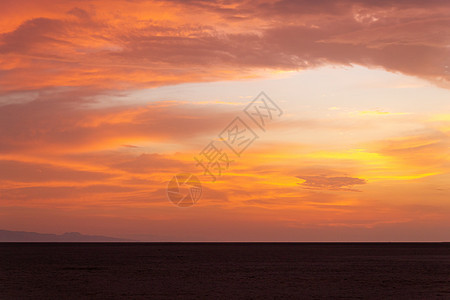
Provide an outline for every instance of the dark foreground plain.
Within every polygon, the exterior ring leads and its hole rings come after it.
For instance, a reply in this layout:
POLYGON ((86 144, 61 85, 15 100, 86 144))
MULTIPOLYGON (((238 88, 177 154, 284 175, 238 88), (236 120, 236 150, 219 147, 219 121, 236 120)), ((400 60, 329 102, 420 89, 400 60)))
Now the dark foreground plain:
POLYGON ((275 298, 281 299, 290 298, 315 299, 327 298, 342 299, 450 299, 450 244, 446 243, 1 243, 0 248, 0 299, 71 299, 90 298, 94 299, 129 298, 135 299, 146 298, 186 298, 191 299, 244 298, 248 299, 275 298))

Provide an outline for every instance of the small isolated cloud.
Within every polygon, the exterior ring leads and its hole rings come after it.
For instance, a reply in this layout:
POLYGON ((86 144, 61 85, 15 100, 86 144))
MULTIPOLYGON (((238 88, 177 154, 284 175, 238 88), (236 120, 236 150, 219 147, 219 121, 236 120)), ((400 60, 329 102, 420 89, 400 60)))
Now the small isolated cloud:
POLYGON ((307 189, 328 190, 351 191, 359 191, 351 187, 358 185, 366 184, 367 183, 365 179, 356 178, 352 177, 329 177, 322 175, 317 176, 298 176, 296 177, 305 181, 298 184, 307 189))
POLYGON ((408 115, 411 113, 405 112, 391 112, 379 110, 368 110, 366 111, 359 111, 358 114, 361 115, 376 116, 383 115, 387 116, 400 115, 408 115))

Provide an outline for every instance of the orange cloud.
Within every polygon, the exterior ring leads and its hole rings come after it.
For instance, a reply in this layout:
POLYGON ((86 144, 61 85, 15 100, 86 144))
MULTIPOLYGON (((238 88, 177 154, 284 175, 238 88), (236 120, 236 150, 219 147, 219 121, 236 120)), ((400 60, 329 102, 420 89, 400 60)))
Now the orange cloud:
POLYGON ((103 108, 96 108, 78 107, 77 104, 90 103, 83 95, 78 95, 73 91, 60 93, 55 92, 48 97, 44 96, 30 102, 4 105, 0 107, 0 134, 3 142, 0 146, 0 153, 23 152, 38 153, 36 152, 54 153, 101 150, 117 148, 125 144, 137 144, 142 143, 186 140, 203 134, 216 133, 230 119, 234 112, 225 110, 217 113, 213 105, 189 105, 185 103, 169 102, 162 102, 154 103, 144 106, 127 106, 103 108))
POLYGON ((313 189, 341 190, 348 191, 358 191, 350 187, 357 185, 365 184, 366 182, 364 179, 348 177, 343 176, 341 177, 314 176, 313 176, 296 176, 303 180, 301 184, 302 187, 313 189))
POLYGON ((448 31, 450 6, 443 1, 379 3, 343 0, 332 2, 314 3, 303 1, 292 3, 288 1, 231 2, 227 4, 221 2, 139 1, 115 1, 107 5, 102 1, 52 3, 42 0, 21 2, 21 16, 6 13, 17 4, 11 1, 4 1, 3 23, 7 25, 0 37, 1 69, 3 75, 0 81, 3 91, 34 89, 55 86, 96 86, 120 89, 157 86, 176 83, 221 80, 259 76, 263 69, 297 70, 328 64, 348 65, 353 64, 382 68, 427 79, 448 88, 449 76, 446 68, 450 63, 448 31), (223 20, 236 27, 224 25, 223 20))
POLYGON ((361 65, 419 77, 449 88, 449 3, 442 1, 286 1, 101 1, 4 0, 0 4, 0 186, 0 226, 53 226, 57 219, 85 229, 140 230, 154 228, 179 240, 221 238, 256 240, 318 239, 346 232, 346 237, 366 237, 368 228, 374 228, 373 236, 378 238, 399 224, 402 235, 422 225, 448 224, 449 140, 448 114, 435 115, 424 121, 415 115, 390 117, 397 114, 363 108, 362 115, 337 113, 332 117, 316 116, 276 123, 265 144, 257 143, 228 169, 215 184, 204 182, 202 198, 194 210, 179 212, 167 201, 166 182, 177 172, 197 172, 193 156, 222 130, 235 115, 235 107, 219 108, 215 101, 180 102, 162 101, 141 105, 129 103, 114 106, 107 102, 124 91, 178 83, 253 78, 272 72, 305 69, 326 65, 361 65), (401 123, 409 122, 423 129, 403 133, 401 123), (337 135, 342 132, 353 135, 349 144, 337 135), (372 135, 383 123, 375 141, 372 135), (389 138, 378 139, 389 130, 389 138))

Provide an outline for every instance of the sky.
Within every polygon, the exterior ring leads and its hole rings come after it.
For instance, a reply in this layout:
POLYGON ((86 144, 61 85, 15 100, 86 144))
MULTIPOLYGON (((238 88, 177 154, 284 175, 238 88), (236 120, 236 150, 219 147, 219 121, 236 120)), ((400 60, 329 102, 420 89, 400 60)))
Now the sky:
POLYGON ((101 0, 2 0, 0 6, 0 229, 51 233, 78 232, 148 241, 450 241, 450 3, 444 0, 372 1, 352 0, 290 1, 286 0, 242 1, 163 0, 159 1, 101 0), (192 207, 180 207, 171 201, 168 185, 178 174, 191 174, 201 182, 201 196, 192 207), (230 137, 230 128, 245 128, 254 138, 242 137, 243 150, 238 155, 225 143, 230 137), (220 150, 222 160, 210 161, 209 174, 197 161, 212 149, 220 150), (268 106, 258 106, 263 115, 246 114, 245 109, 260 100, 262 96, 268 106), (257 120, 266 121, 260 128, 257 120))

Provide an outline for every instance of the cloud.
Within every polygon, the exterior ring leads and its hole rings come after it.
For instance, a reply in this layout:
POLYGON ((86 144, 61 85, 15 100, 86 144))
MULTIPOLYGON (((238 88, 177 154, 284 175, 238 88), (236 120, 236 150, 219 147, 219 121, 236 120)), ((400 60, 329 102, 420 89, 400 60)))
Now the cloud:
POLYGON ((209 231, 215 238, 220 230, 234 230, 239 235, 244 227, 249 232, 264 235, 280 222, 286 224, 278 234, 305 224, 344 227, 350 225, 432 217, 423 215, 422 207, 395 210, 382 201, 395 197, 396 202, 421 203, 424 194, 435 202, 436 212, 445 223, 449 163, 448 158, 448 117, 444 115, 423 122, 418 115, 389 117, 398 114, 362 108, 364 117, 342 113, 329 117, 308 115, 299 120, 288 120, 275 124, 272 134, 276 143, 256 145, 214 184, 204 184, 204 193, 197 210, 178 212, 167 199, 166 188, 168 179, 193 164, 194 149, 199 151, 226 126, 235 115, 230 106, 216 105, 214 100, 191 103, 169 101, 135 104, 128 102, 134 90, 172 84, 255 78, 272 71, 304 70, 326 65, 360 65, 420 77, 443 87, 449 88, 449 1, 365 1, 361 0, 315 1, 268 0, 264 1, 130 1, 126 0, 104 1, 0 0, 0 193, 2 222, 9 226, 49 223, 68 224, 61 217, 71 216, 74 226, 119 227, 117 220, 122 219, 130 233, 137 228, 160 228, 167 233, 209 231), (396 134, 407 122, 422 127, 435 127, 433 131, 396 134), (101 217, 90 225, 83 221, 87 215, 101 217), (372 143, 375 131, 385 139, 372 143), (112 100, 124 95, 125 100, 113 106, 112 100), (356 190, 364 184, 364 193, 341 193, 356 190), (258 230, 247 229, 260 223, 258 230))
POLYGON ((112 167, 129 172, 134 174, 147 173, 153 173, 157 171, 172 172, 176 172, 183 169, 187 167, 187 163, 174 159, 165 157, 159 154, 141 154, 141 155, 133 159, 118 163, 112 165, 112 167))
POLYGON ((152 103, 147 105, 126 105, 111 107, 90 107, 86 104, 92 104, 90 97, 97 94, 87 92, 70 90, 63 92, 55 92, 50 95, 41 95, 31 101, 23 103, 16 103, 0 106, 0 136, 2 140, 0 147, 0 153, 30 152, 35 154, 40 151, 48 153, 58 153, 84 151, 96 151, 114 148, 129 144, 139 145, 139 143, 179 141, 210 133, 215 135, 235 115, 232 111, 223 109, 218 113, 214 105, 194 105, 186 103, 165 101, 152 103))
MULTIPOLYGON (((38 186, 17 188, 5 189, 0 190, 1 198, 4 201, 29 201, 33 202, 39 200, 58 200, 62 203, 65 203, 69 205, 75 205, 80 204, 80 199, 84 199, 89 198, 94 199, 96 194, 100 194, 105 201, 110 201, 115 195, 124 194, 130 197, 130 192, 138 190, 135 188, 110 185, 90 185, 81 187, 73 186, 38 186)), ((97 203, 93 202, 91 204, 95 205, 97 203)))
POLYGON ((352 188, 353 186, 358 185, 366 184, 367 183, 365 179, 341 176, 343 177, 329 177, 322 175, 316 176, 298 176, 296 177, 305 181, 299 184, 305 188, 312 189, 327 190, 350 191, 358 191, 352 188))
POLYGON ((0 160, 0 181, 31 182, 45 182, 58 181, 63 182, 71 181, 84 182, 105 180, 112 177, 112 175, 100 172, 77 170, 67 167, 49 164, 29 162, 5 160, 0 160))
POLYGON ((99 0, 86 2, 78 1, 59 4, 60 14, 46 7, 47 1, 41 0, 36 3, 24 1, 23 5, 35 7, 34 12, 13 20, 4 15, 10 23, 18 26, 0 34, 0 83, 5 91, 33 89, 55 86, 94 86, 113 89, 148 87, 179 83, 236 79, 260 76, 262 69, 298 70, 330 64, 345 65, 357 64, 420 77, 449 88, 449 75, 445 68, 450 63, 448 3, 443 1, 417 2, 355 1, 250 1, 241 2, 169 1, 117 1, 110 7, 99 0), (224 25, 224 20, 232 26, 224 25))
POLYGON ((390 112, 378 110, 371 110, 367 111, 362 111, 358 112, 359 115, 376 116, 390 116, 407 115, 411 113, 401 112, 390 112))
POLYGON ((450 146, 450 139, 448 135, 439 131, 431 129, 425 129, 412 133, 408 133, 403 136, 375 142, 370 145, 374 150, 383 155, 393 157, 409 168, 415 167, 414 168, 429 172, 431 170, 444 173, 449 171, 447 166, 445 165, 449 163, 449 159, 448 155, 450 146))

